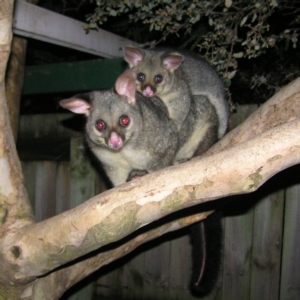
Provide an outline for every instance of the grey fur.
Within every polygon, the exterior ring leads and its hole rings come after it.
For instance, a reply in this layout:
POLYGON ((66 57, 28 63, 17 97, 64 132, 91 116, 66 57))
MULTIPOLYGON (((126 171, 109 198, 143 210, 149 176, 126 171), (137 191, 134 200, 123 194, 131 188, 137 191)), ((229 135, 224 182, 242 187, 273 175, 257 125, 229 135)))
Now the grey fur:
POLYGON ((195 55, 187 52, 169 49, 142 49, 132 46, 126 46, 124 49, 124 56, 130 67, 136 74, 143 73, 147 76, 144 85, 137 81, 139 91, 142 92, 146 85, 152 86, 154 90, 157 88, 154 95, 160 97, 166 105, 169 111, 170 116, 176 124, 179 130, 186 119, 191 110, 196 108, 191 104, 193 95, 202 97, 193 97, 197 107, 197 99, 203 100, 204 96, 214 108, 218 121, 218 133, 217 137, 220 138, 224 135, 227 129, 229 114, 229 107, 225 95, 223 82, 219 77, 214 69, 206 61, 195 55), (183 56, 183 61, 179 66, 173 70, 169 70, 164 64, 164 59, 170 55, 183 56), (153 79, 158 74, 163 75, 165 81, 161 84, 165 87, 160 91, 159 84, 155 83, 153 79), (141 55, 142 59, 137 59, 138 51, 141 55))
POLYGON ((177 153, 175 158, 174 163, 179 163, 187 160, 195 156, 202 154, 208 150, 218 139, 218 125, 219 127, 218 118, 216 112, 214 108, 209 101, 207 97, 200 95, 202 96, 192 96, 191 99, 190 111, 182 125, 182 126, 178 134, 179 138, 179 143, 180 147, 177 153))
POLYGON ((118 94, 113 90, 108 90, 104 91, 96 91, 82 95, 78 95, 60 102, 61 106, 77 113, 78 109, 75 111, 72 106, 77 101, 81 101, 90 107, 79 112, 84 113, 87 117, 86 130, 86 136, 89 147, 101 162, 107 174, 114 186, 120 185, 126 181, 133 170, 140 170, 150 172, 160 169, 173 164, 174 157, 178 149, 178 138, 177 129, 175 125, 168 116, 168 112, 163 102, 159 98, 154 97, 149 101, 145 101, 144 97, 137 93, 133 104, 128 103, 125 97, 118 94), (115 132, 124 141, 122 145, 119 149, 113 149, 107 145, 112 132, 115 132), (104 120, 107 129, 100 132, 96 129, 95 124, 99 120, 104 120), (120 126, 120 117, 126 115, 131 119, 128 127, 120 126))

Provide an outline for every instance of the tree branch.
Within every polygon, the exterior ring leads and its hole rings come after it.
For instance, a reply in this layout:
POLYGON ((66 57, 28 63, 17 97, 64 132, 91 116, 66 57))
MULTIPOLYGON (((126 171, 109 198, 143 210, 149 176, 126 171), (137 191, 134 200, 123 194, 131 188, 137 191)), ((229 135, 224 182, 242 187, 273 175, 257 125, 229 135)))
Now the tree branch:
POLYGON ((157 225, 154 229, 148 230, 146 225, 145 231, 141 229, 136 231, 134 235, 119 241, 118 243, 111 246, 109 250, 101 248, 93 254, 93 256, 84 257, 70 265, 63 267, 59 270, 55 270, 46 277, 43 277, 33 282, 34 289, 43 290, 45 297, 51 293, 50 300, 55 296, 57 300, 62 295, 64 291, 72 286, 103 266, 129 253, 141 245, 167 233, 185 227, 201 220, 210 212, 203 212, 183 218, 174 220, 163 225, 157 225), (55 285, 55 291, 53 291, 53 285, 50 285, 49 282, 57 282, 57 279, 60 283, 60 286, 55 285))
POLYGON ((9 118, 5 94, 5 72, 10 50, 10 45, 12 37, 11 25, 12 21, 13 1, 5 0, 7 1, 1 1, 0 16, 0 102, 0 169, 1 175, 0 204, 0 238, 9 230, 17 229, 22 226, 27 225, 33 222, 33 217, 26 190, 24 184, 20 161, 19 161, 11 128, 9 118))
POLYGON ((17 232, 4 238, 1 251, 6 264, 10 266, 8 271, 13 281, 23 281, 46 273, 63 264, 71 261, 98 248, 120 239, 151 222, 178 210, 200 203, 226 196, 251 192, 255 190, 276 173, 295 164, 300 161, 300 118, 276 127, 247 142, 239 144, 229 149, 208 157, 196 159, 192 161, 156 172, 115 188, 95 197, 81 205, 69 211, 39 223, 21 229, 17 232))
POLYGON ((298 78, 281 89, 256 111, 251 115, 240 125, 226 135, 226 137, 221 140, 210 148, 206 153, 206 155, 217 153, 239 143, 249 140, 258 135, 276 126, 283 124, 300 117, 300 110, 298 109, 300 106, 300 78, 298 78))

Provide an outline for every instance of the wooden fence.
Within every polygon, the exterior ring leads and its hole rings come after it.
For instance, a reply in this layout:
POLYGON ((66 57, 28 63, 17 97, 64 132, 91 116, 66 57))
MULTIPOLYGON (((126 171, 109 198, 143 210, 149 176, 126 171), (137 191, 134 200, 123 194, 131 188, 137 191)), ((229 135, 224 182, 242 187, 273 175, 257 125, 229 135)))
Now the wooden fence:
MULTIPOLYGON (((223 226, 224 230, 224 245, 222 270, 216 287, 212 294, 202 299, 245 300, 275 300, 296 300, 300 299, 300 181, 300 166, 295 166, 275 176, 256 192, 246 195, 229 197, 224 210, 223 226)), ((86 155, 81 134, 65 129, 61 123, 71 115, 22 116, 18 148, 25 177, 25 183, 34 208, 37 221, 53 216, 79 204, 105 189, 103 181, 97 174, 86 155)), ((168 234, 137 249, 133 253, 100 269, 91 279, 86 281, 86 286, 74 295, 62 299, 94 299, 183 300, 197 299, 189 292, 189 286, 191 263, 191 251, 189 238, 185 229, 178 233, 168 234)), ((253 106, 241 106, 231 119, 231 130, 257 107, 253 106)))

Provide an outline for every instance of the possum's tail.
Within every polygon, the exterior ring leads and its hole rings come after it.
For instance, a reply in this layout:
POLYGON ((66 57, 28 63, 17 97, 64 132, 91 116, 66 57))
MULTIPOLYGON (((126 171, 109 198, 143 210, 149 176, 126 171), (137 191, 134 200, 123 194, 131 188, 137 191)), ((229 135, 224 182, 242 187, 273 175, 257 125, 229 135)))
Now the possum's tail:
POLYGON ((215 211, 215 212, 202 221, 190 227, 190 231, 192 247, 192 253, 193 265, 191 283, 191 288, 194 295, 199 297, 203 297, 209 294, 215 286, 220 272, 222 253, 222 226, 221 221, 222 215, 222 211, 215 211))

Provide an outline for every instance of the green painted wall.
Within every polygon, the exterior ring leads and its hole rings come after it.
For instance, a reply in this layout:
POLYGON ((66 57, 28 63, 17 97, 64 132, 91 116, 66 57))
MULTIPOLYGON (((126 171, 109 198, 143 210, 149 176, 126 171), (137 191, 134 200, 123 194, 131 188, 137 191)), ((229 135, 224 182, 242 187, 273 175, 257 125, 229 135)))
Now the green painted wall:
POLYGON ((61 63, 32 66, 25 67, 25 73, 23 95, 29 95, 63 92, 78 92, 112 88, 116 79, 127 66, 122 57, 117 59, 101 59, 86 61, 67 63, 61 63))

